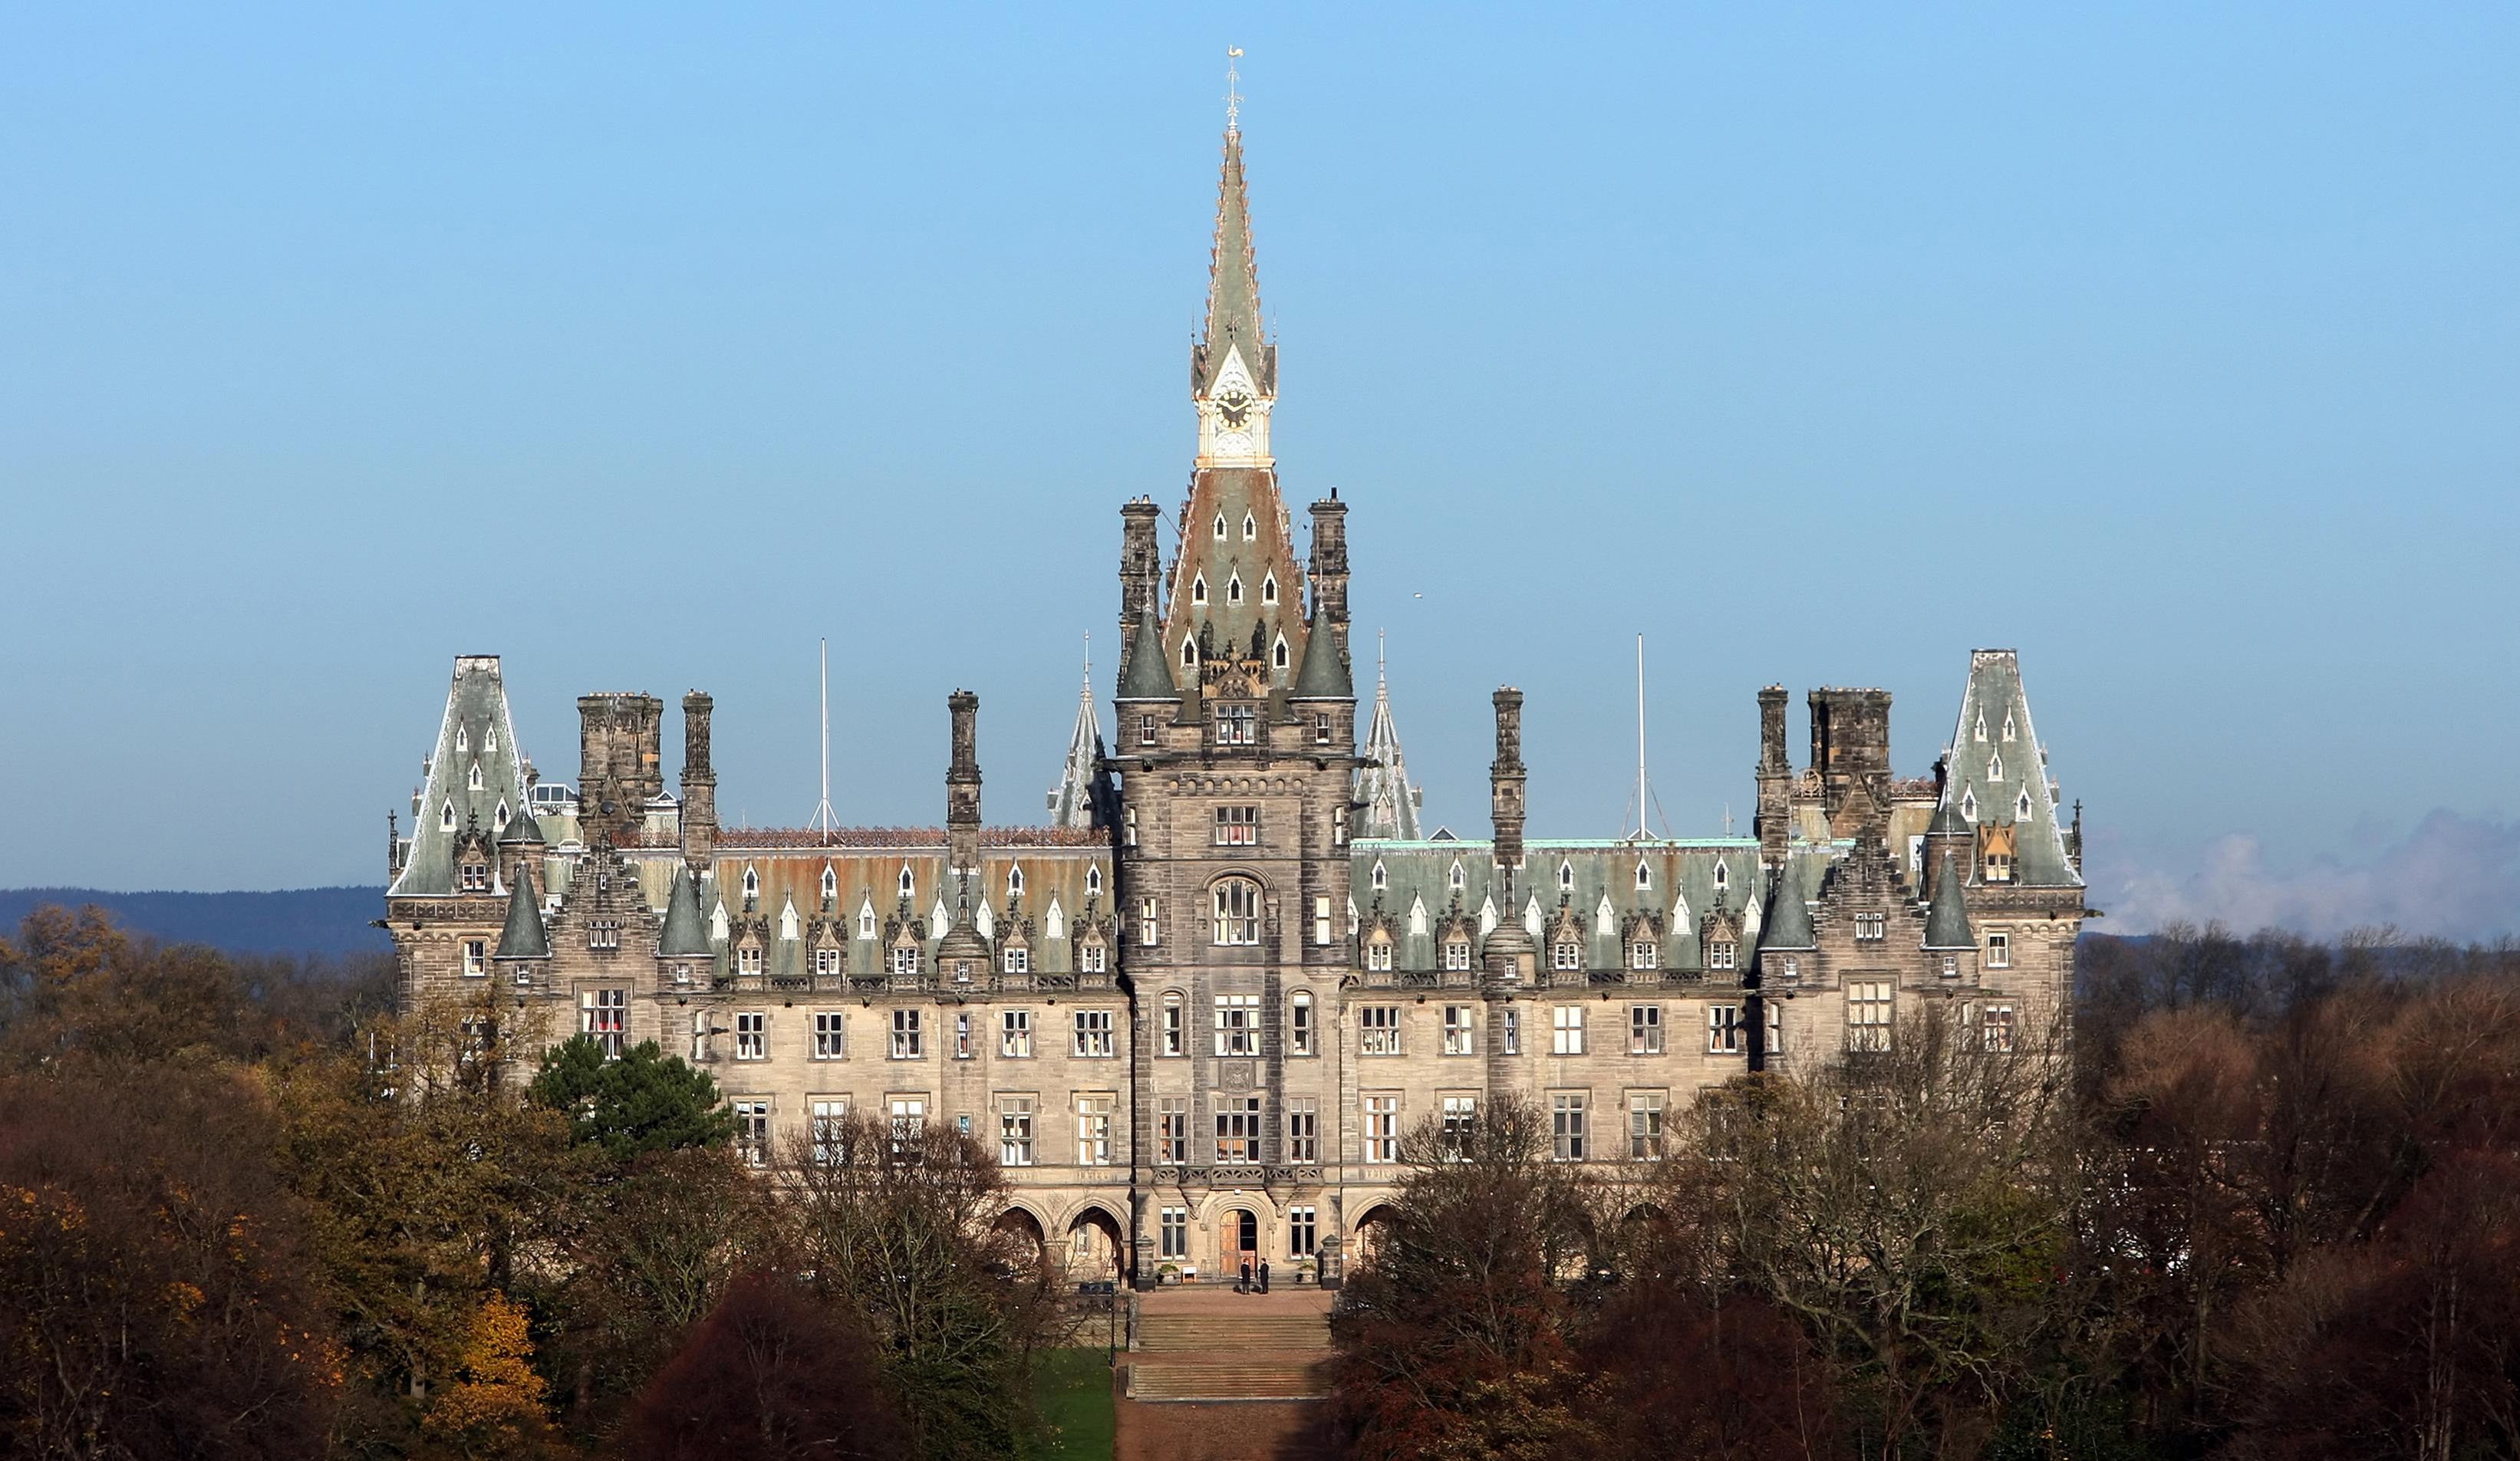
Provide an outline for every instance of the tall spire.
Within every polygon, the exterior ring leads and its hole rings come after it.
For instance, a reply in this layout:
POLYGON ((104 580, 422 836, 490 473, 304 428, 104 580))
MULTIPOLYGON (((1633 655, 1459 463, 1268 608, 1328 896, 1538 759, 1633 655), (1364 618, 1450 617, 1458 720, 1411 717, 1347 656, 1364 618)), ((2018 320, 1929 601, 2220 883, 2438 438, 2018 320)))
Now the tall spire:
POLYGON ((1083 829, 1096 826, 1098 807, 1097 786, 1102 745, 1091 679, 1090 638, 1088 634, 1083 685, 1080 689, 1080 706, 1058 785, 1049 793, 1048 803, 1053 825, 1083 829))
POLYGON ((1200 399, 1226 395, 1233 384, 1240 384, 1247 396, 1268 401, 1276 396, 1275 350, 1264 342, 1238 116, 1239 97, 1234 85, 1239 74, 1229 69, 1229 118, 1223 141, 1223 159, 1211 263, 1211 281, 1203 332, 1192 357, 1192 391, 1200 399), (1229 360, 1238 351, 1242 369, 1239 379, 1228 379, 1229 360))
POLYGON ((1401 744, 1391 713, 1381 637, 1377 634, 1377 686, 1374 709, 1362 763, 1356 773, 1354 800, 1364 808, 1356 832, 1359 837, 1415 840, 1420 836, 1418 816, 1422 792, 1408 783, 1401 744))

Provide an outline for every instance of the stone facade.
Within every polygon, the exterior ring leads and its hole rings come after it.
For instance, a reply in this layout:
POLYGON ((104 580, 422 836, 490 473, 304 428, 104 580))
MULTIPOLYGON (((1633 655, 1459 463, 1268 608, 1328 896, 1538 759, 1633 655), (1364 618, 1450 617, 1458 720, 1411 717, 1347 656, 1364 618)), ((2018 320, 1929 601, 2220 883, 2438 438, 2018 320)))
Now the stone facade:
POLYGON ((1802 1067, 1891 1040, 1903 1011, 1956 1006, 1985 1040, 2033 1040, 2064 1013, 2083 904, 2079 814, 2065 825, 2011 651, 1975 652, 1950 749, 1927 779, 1892 775, 1886 691, 1814 689, 1808 765, 1792 767, 1782 688, 1758 693, 1757 817, 1747 837, 1526 840, 1519 692, 1497 691, 1490 839, 1419 835, 1385 692, 1361 754, 1347 608, 1346 503, 1312 503, 1308 552, 1299 558, 1269 438, 1278 358, 1262 333, 1238 133, 1227 133, 1207 327, 1191 362, 1199 442, 1174 560, 1164 562, 1151 500, 1122 505, 1119 617, 1126 642, 1105 747, 1089 684, 1047 826, 985 825, 976 696, 950 697, 944 826, 931 829, 744 830, 717 825, 708 695, 686 694, 679 797, 665 791, 662 700, 634 692, 584 695, 577 786, 543 785, 517 744, 497 658, 461 657, 407 836, 393 834, 387 912, 407 1005, 472 992, 622 1048, 649 1040, 710 1070, 742 1118, 743 1149, 764 1161, 844 1110, 953 1124, 999 1144, 1015 1194, 1010 1215, 1079 1263, 1146 1284, 1165 1270, 1229 1275, 1245 1256, 1331 1281, 1397 1180, 1397 1139, 1421 1121, 1463 1121, 1508 1093, 1539 1103, 1567 1161, 1649 1157, 1695 1095, 1747 1069, 1802 1067))

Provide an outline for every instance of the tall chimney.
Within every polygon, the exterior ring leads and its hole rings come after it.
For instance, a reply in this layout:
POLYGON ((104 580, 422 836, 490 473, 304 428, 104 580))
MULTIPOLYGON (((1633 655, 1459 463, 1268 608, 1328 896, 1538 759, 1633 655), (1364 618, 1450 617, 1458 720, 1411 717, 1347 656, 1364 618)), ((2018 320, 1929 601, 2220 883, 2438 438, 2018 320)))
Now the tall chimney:
POLYGON ((681 778, 682 807, 680 823, 683 856, 696 874, 704 869, 713 856, 718 827, 714 797, 716 782, 711 756, 711 728, 712 696, 694 689, 683 698, 686 743, 681 778))
POLYGON ((1146 606, 1156 599, 1160 575, 1160 556, 1158 543, 1159 509, 1150 498, 1141 497, 1123 505, 1123 543, 1119 575, 1122 588, 1120 610, 1120 642, 1124 647, 1120 669, 1126 671, 1126 648, 1146 606))
POLYGON ((1519 753, 1521 691, 1508 686, 1498 689, 1491 698, 1495 712, 1495 758, 1491 767, 1492 814, 1495 830, 1495 854, 1508 894, 1507 907, 1510 907, 1515 871, 1524 859, 1524 835, 1526 770, 1519 753))
POLYGON ((981 773, 976 760, 975 728, 978 697, 970 691, 958 689, 949 696, 951 730, 951 760, 947 775, 947 820, 951 868, 956 871, 976 874, 979 864, 981 773))
POLYGON ((1344 528, 1347 506, 1338 500, 1334 488, 1329 498, 1311 504, 1312 536, 1309 571, 1313 598, 1313 633, 1328 626, 1345 663, 1349 644, 1349 616, 1348 601, 1349 562, 1344 528))
POLYGON ((1781 685, 1772 685, 1759 691, 1761 753, 1755 772, 1757 801, 1754 821, 1762 862, 1773 868, 1782 866, 1789 839, 1791 766, 1786 753, 1786 691, 1781 685))

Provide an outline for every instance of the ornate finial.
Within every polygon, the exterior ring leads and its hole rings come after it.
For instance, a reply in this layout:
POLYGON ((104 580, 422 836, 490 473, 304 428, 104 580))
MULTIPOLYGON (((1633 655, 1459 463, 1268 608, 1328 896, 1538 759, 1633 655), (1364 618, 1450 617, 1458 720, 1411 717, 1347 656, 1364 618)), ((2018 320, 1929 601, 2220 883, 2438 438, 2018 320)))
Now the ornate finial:
POLYGON ((1242 49, 1236 46, 1229 46, 1228 92, 1225 99, 1227 103, 1227 131, 1229 135, 1238 135, 1238 105, 1241 99, 1238 93, 1238 69, 1235 63, 1243 55, 1242 49))
POLYGON ((1377 679, 1378 686, 1384 682, 1386 665, 1385 646, 1385 631, 1377 628, 1377 679))

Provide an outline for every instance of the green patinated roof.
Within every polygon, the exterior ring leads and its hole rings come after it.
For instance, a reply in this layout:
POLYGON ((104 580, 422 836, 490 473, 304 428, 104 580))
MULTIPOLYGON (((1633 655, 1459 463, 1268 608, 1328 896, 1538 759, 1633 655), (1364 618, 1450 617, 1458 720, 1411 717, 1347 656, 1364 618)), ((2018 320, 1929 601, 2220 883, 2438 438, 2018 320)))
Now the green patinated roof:
POLYGON ((1763 955, 1770 951, 1802 951, 1816 949, 1816 935, 1808 905, 1796 877, 1775 879, 1769 890, 1766 911, 1758 943, 1758 951, 1763 955))
POLYGON ((1936 875, 1921 946, 1928 950, 1969 950, 1975 948, 1975 939, 1967 917, 1960 877, 1952 855, 1947 851, 1936 875))
POLYGON ((548 958, 552 953, 530 879, 519 876, 512 889, 505 924, 495 956, 502 958, 548 958))
POLYGON ((435 741, 404 869, 389 889, 388 896, 453 895, 457 888, 452 853, 457 837, 469 826, 499 829, 503 812, 512 817, 527 808, 525 762, 518 748, 496 655, 457 657, 439 735, 435 741), (472 785, 477 765, 479 786, 472 785))
POLYGON ((1309 636, 1300 669, 1291 690, 1291 697, 1301 699, 1352 699, 1354 695, 1352 680, 1344 657, 1337 648, 1334 635, 1325 633, 1309 636))
MULTIPOLYGON (((1360 837, 1416 840, 1418 836, 1419 791, 1408 782, 1404 755, 1391 712, 1387 681, 1378 656, 1376 692, 1372 717, 1361 764, 1354 775, 1353 799, 1362 809, 1356 831, 1360 837)), ((1313 655, 1308 651, 1305 668, 1310 674, 1313 655)), ((1304 693, 1299 679, 1297 695, 1304 693)))
POLYGON ((698 884, 689 868, 678 863, 669 897, 659 944, 659 954, 663 956, 707 957, 713 952, 707 921, 701 908, 698 884))
POLYGON ((1162 634, 1150 596, 1131 638, 1117 699, 1176 699, 1178 691, 1171 674, 1162 634))
POLYGON ((1970 674, 1950 750, 1943 804, 1969 825, 2013 823, 2018 827, 2014 881, 2029 886, 2079 887, 2083 882, 2066 852, 2044 749, 2035 733, 2015 651, 1980 649, 1972 652, 1970 674))

